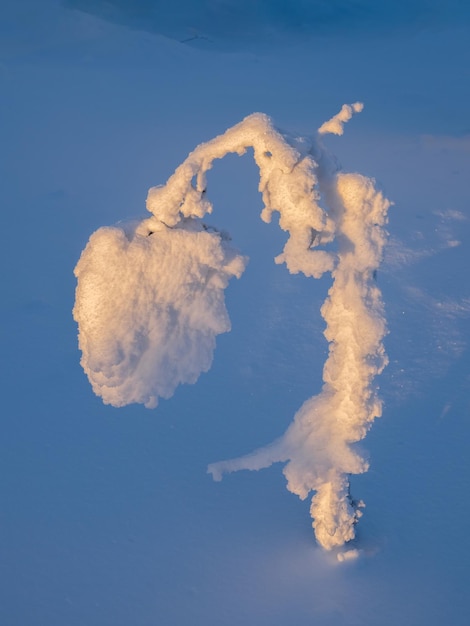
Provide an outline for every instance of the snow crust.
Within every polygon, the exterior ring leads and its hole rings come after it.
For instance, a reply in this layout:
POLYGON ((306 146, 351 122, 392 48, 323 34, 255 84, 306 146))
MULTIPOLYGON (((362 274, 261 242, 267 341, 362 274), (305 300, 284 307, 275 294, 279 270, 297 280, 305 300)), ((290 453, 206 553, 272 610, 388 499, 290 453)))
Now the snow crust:
POLYGON ((385 225, 390 204, 374 186, 374 181, 358 174, 343 173, 320 139, 326 133, 342 134, 344 124, 363 104, 344 105, 340 112, 320 127, 317 137, 296 138, 277 130, 268 116, 257 112, 212 140, 197 147, 177 169, 164 186, 150 188, 146 206, 153 216, 131 228, 101 228, 91 238, 75 270, 78 281, 74 316, 79 325, 79 344, 83 353, 82 364, 97 395, 116 407, 137 401, 154 408, 160 397, 169 398, 179 383, 192 383, 211 365, 216 335, 231 329, 224 301, 224 290, 232 276, 240 277, 246 262, 219 233, 210 231, 200 220, 213 209, 206 195, 206 174, 215 160, 229 153, 243 154, 251 146, 260 174, 259 188, 265 205, 261 217, 266 223, 278 211, 280 227, 290 235, 282 253, 274 261, 285 264, 290 272, 317 278, 330 271, 334 281, 321 311, 326 323, 325 335, 331 346, 324 368, 322 392, 304 402, 284 435, 273 443, 241 458, 211 464, 208 469, 216 481, 225 473, 243 469, 260 469, 282 461, 288 489, 304 500, 314 491, 310 510, 317 540, 327 551, 353 539, 363 503, 351 500, 348 475, 366 472, 369 463, 353 445, 365 436, 373 420, 381 414, 381 403, 372 382, 388 362, 381 342, 386 332, 381 296, 374 279, 386 239, 385 225))

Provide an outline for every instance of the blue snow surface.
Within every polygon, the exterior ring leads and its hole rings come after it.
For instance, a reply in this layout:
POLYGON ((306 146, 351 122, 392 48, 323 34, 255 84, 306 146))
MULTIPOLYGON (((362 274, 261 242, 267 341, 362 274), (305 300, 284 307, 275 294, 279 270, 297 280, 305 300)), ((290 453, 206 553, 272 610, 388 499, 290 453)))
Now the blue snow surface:
POLYGON ((374 2, 334 2, 318 30, 314 18, 327 2, 260 2, 270 38, 242 3, 232 32, 225 21, 218 27, 216 6, 233 8, 235 3, 201 3, 210 40, 218 33, 219 47, 183 44, 174 31, 201 27, 195 2, 25 2, 3 1, 0 51, 1 167, 3 216, 1 326, 2 391, 0 535, 0 624, 6 626, 376 626, 467 625, 469 580, 470 400, 469 167, 470 163, 468 5, 453 2, 445 12, 437 2, 383 3, 383 12, 373 10, 374 2), (183 387, 152 411, 136 405, 116 410, 95 397, 80 366, 76 325, 71 317, 75 285, 73 269, 92 231, 101 226, 144 215, 147 188, 164 182, 191 149, 257 110, 271 115, 280 127, 303 135, 312 132, 345 103, 364 101, 365 111, 347 125, 344 136, 326 139, 345 169, 375 177, 395 204, 390 214, 390 246, 377 278, 385 299, 390 332, 385 343, 391 362, 379 380, 385 411, 362 444, 370 453, 371 471, 352 478, 352 494, 368 505, 358 527, 359 559, 342 563, 315 545, 307 503, 286 491, 280 465, 259 472, 234 474, 215 484, 205 472, 208 463, 244 454, 282 434, 304 400, 319 392, 327 348, 319 310, 331 282, 293 276, 272 261, 286 238, 276 224, 261 223, 257 171, 251 158, 226 157, 210 173, 208 191, 215 207, 210 222, 231 232, 235 244, 251 259, 244 276, 226 290, 233 331, 219 337, 213 367, 196 385, 183 387), (246 22, 250 40, 246 47, 241 25, 246 22))

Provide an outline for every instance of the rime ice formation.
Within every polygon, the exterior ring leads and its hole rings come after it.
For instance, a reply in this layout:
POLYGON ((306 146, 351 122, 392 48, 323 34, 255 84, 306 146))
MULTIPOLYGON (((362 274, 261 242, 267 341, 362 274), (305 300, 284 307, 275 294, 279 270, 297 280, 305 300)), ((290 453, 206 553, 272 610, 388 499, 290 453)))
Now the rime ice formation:
POLYGON ((78 280, 74 316, 79 325, 79 345, 82 352, 82 365, 96 394, 102 397, 104 402, 118 407, 135 402, 151 408, 156 407, 159 397, 170 398, 180 383, 195 383, 201 372, 208 371, 211 365, 216 335, 230 330, 230 321, 224 304, 224 290, 230 278, 243 272, 245 261, 219 233, 206 231, 201 224, 193 220, 183 220, 171 229, 158 222, 151 232, 143 223, 134 228, 101 228, 92 235, 75 269, 78 280))
POLYGON ((357 174, 337 174, 327 184, 331 214, 335 216, 338 247, 336 266, 332 273, 334 281, 321 311, 327 325, 325 335, 330 343, 329 355, 323 370, 324 385, 321 393, 305 402, 284 435, 272 444, 244 457, 211 465, 209 470, 217 481, 223 473, 243 469, 259 469, 277 462, 285 462, 284 472, 289 490, 304 500, 311 491, 316 491, 310 508, 317 541, 327 549, 339 546, 354 538, 354 525, 360 516, 362 503, 354 503, 349 494, 349 475, 367 472, 368 462, 350 445, 364 438, 373 420, 381 414, 381 404, 372 385, 373 378, 382 371, 387 361, 381 341, 386 331, 380 292, 373 278, 373 274, 380 261, 385 240, 384 224, 389 203, 374 187, 371 180, 357 174))
POLYGON ((259 189, 265 202, 261 217, 268 223, 274 211, 279 212, 279 224, 290 236, 276 263, 285 263, 290 272, 317 278, 330 271, 334 281, 321 311, 326 323, 325 335, 330 344, 329 355, 324 367, 322 392, 304 402, 284 435, 271 444, 240 458, 212 464, 207 469, 217 481, 224 473, 244 469, 257 470, 282 461, 289 490, 304 499, 314 492, 310 508, 317 541, 327 550, 352 540, 363 503, 352 501, 349 491, 349 475, 365 472, 369 465, 353 444, 365 436, 373 420, 381 414, 381 404, 372 382, 387 363, 382 343, 386 330, 380 291, 372 277, 381 260, 386 234, 384 229, 390 204, 365 176, 341 172, 320 139, 326 133, 343 134, 343 126, 363 104, 344 105, 340 112, 321 126, 315 138, 294 138, 276 129, 267 115, 253 114, 218 137, 195 148, 164 185, 149 190, 147 207, 152 216, 131 229, 105 228, 98 230, 91 238, 75 270, 78 282, 74 316, 78 323, 83 366, 96 393, 115 406, 139 401, 152 408, 160 397, 170 397, 179 383, 195 381, 211 364, 216 335, 230 329, 223 292, 231 276, 241 276, 246 261, 216 232, 212 232, 199 221, 213 209, 206 196, 206 174, 213 162, 231 152, 241 155, 251 146, 260 172, 259 189))

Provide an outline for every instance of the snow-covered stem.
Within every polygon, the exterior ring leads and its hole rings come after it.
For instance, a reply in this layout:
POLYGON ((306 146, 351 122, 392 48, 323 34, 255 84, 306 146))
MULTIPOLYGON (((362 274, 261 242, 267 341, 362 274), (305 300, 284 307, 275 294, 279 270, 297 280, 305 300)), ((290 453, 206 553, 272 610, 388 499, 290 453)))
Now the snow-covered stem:
MULTIPOLYGON (((349 494, 349 475, 365 472, 368 468, 367 460, 351 446, 365 436, 373 420, 381 414, 381 403, 373 386, 373 378, 383 370, 387 362, 382 342, 386 329, 380 292, 374 279, 375 272, 380 263, 386 238, 385 226, 390 203, 376 190, 372 180, 358 174, 347 174, 337 171, 335 162, 318 137, 310 149, 315 158, 318 185, 328 209, 328 216, 333 221, 337 244, 336 264, 332 272, 334 281, 321 311, 327 324, 325 335, 330 344, 329 355, 323 370, 324 385, 320 394, 306 401, 283 436, 275 442, 244 457, 210 465, 208 469, 219 480, 223 473, 243 469, 259 469, 277 462, 285 462, 284 473, 288 482, 288 489, 303 499, 312 491, 316 492, 312 499, 311 512, 317 541, 326 549, 340 546, 355 537, 354 527, 361 514, 362 502, 354 503, 349 494)), ((338 128, 363 106, 344 107, 340 113, 322 126, 319 134, 330 132, 339 133, 338 128)), ((312 276, 309 266, 302 264, 307 257, 295 246, 290 256, 297 254, 300 260, 297 269, 312 276)), ((278 260, 285 260, 286 251, 278 260)))

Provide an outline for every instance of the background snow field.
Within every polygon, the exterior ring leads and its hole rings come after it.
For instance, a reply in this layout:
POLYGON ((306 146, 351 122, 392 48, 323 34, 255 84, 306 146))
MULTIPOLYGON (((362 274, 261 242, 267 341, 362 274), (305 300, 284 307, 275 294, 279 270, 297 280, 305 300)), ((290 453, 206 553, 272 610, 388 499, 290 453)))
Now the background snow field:
MULTIPOLYGON (((321 19, 322 2, 262 2, 258 18, 247 12, 249 3, 239 3, 239 22, 220 17, 223 6, 232 10, 235 3, 173 3, 171 8, 156 2, 2 2, 0 61, 1 155, 3 213, 1 326, 2 396, 0 559, 0 624, 11 626, 170 626, 214 624, 222 626, 326 626, 467 625, 469 481, 469 235, 468 174, 470 163, 468 108, 470 62, 468 9, 460 3, 408 2, 330 2, 321 19), (383 299, 389 333, 383 341, 390 363, 376 380, 384 409, 357 451, 370 465, 368 472, 351 477, 351 497, 366 502, 353 545, 326 553, 313 540, 308 502, 292 496, 277 465, 260 472, 235 472, 214 483, 206 467, 218 459, 235 459, 282 436, 305 400, 320 393, 328 348, 320 309, 333 282, 329 273, 315 281, 274 262, 288 241, 275 213, 270 224, 260 220, 259 172, 252 158, 233 155, 217 161, 207 175, 208 195, 215 208, 208 222, 227 231, 240 255, 250 259, 240 280, 231 280, 223 291, 232 331, 214 325, 210 330, 217 343, 211 367, 194 385, 180 384, 169 402, 162 398, 154 411, 133 403, 116 410, 94 394, 79 362, 76 323, 71 316, 77 283, 73 272, 92 232, 106 226, 116 235, 150 216, 145 208, 147 189, 165 182, 194 147, 220 134, 256 110, 265 113, 295 136, 310 136, 345 103, 365 102, 364 110, 347 124, 343 137, 323 136, 324 147, 336 156, 343 170, 372 178, 394 204, 389 211, 389 241, 375 280, 383 299)), ((175 373, 174 382, 189 378, 187 371, 175 373)))

